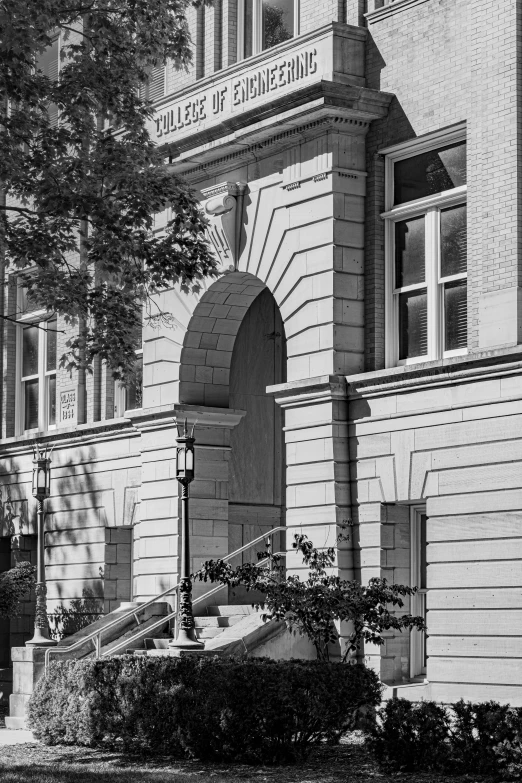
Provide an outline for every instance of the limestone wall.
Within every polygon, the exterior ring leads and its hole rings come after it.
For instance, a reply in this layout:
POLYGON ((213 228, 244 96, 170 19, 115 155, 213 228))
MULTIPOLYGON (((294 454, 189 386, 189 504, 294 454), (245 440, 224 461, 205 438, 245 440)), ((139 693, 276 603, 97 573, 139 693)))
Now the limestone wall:
MULTIPOLYGON (((443 701, 492 699, 522 705, 522 682, 518 648, 522 622, 521 570, 522 490, 522 443, 519 429, 522 421, 521 366, 519 355, 512 362, 487 369, 467 359, 426 372, 412 368, 348 378, 350 394, 350 448, 356 541, 361 552, 356 555, 357 573, 363 581, 373 576, 384 576, 392 581, 406 583, 409 577, 409 503, 425 503, 427 514, 427 607, 428 643, 427 684, 421 697, 443 701)), ((376 667, 384 681, 401 683, 408 675, 409 643, 406 635, 387 639, 384 650, 366 649, 368 663, 376 667)))

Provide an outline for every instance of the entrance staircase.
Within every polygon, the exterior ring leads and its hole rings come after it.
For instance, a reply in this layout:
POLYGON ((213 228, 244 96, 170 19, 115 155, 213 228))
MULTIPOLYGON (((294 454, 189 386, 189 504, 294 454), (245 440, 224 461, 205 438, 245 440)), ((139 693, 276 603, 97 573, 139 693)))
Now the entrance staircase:
MULTIPOLYGON (((57 646, 45 649, 45 669, 52 660, 93 656, 101 658, 111 655, 130 653, 141 655, 180 655, 175 649, 169 647, 169 642, 176 633, 178 613, 178 584, 144 603, 127 603, 76 634, 63 640, 57 646)), ((248 605, 222 605, 214 601, 222 596, 225 588, 221 584, 193 600, 193 607, 197 638, 204 642, 204 654, 229 654, 248 653, 260 644, 281 633, 285 626, 282 622, 263 623, 261 614, 248 605)), ((274 535, 285 530, 285 526, 278 526, 224 557, 223 561, 228 561, 263 542, 270 552, 274 535)), ((259 564, 268 562, 261 560, 259 564)))

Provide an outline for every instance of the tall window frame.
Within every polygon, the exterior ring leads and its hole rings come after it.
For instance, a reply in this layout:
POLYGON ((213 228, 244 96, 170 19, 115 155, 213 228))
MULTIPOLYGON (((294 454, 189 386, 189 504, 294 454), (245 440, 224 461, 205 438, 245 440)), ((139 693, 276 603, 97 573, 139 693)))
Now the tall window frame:
MULTIPOLYGON (((268 51, 273 46, 264 46, 263 37, 263 6, 264 0, 237 0, 237 60, 241 61, 264 51, 268 51), (250 13, 251 13, 251 29, 248 31, 251 36, 251 41, 247 41, 246 30, 250 13)), ((297 37, 300 33, 300 24, 299 20, 300 12, 300 0, 291 0, 293 11, 293 32, 288 40, 297 37)))
POLYGON ((124 417, 126 411, 140 409, 142 406, 143 384, 143 348, 141 347, 135 351, 136 361, 135 360, 136 373, 136 377, 126 384, 121 381, 115 381, 114 394, 114 414, 115 418, 124 417))
POLYGON ((380 154, 385 155, 385 211, 380 215, 385 223, 385 360, 386 367, 412 364, 468 354, 468 345, 451 349, 445 348, 446 333, 444 297, 455 288, 467 286, 467 269, 451 275, 444 274, 441 265, 441 224, 452 211, 466 208, 467 184, 394 205, 394 174, 396 164, 426 153, 435 152, 452 145, 466 142, 466 129, 464 123, 449 129, 431 134, 427 137, 411 141, 380 150, 380 154), (396 276, 396 238, 400 226, 412 225, 424 220, 425 280, 404 286, 397 283, 396 276), (403 357, 400 351, 401 334, 399 324, 400 295, 407 297, 424 292, 426 297, 427 314, 426 323, 426 350, 414 356, 403 357))
POLYGON ((55 429, 57 424, 57 319, 55 314, 44 309, 31 309, 24 286, 17 286, 16 361, 15 428, 18 435, 40 432, 55 429))
MULTIPOLYGON (((426 537, 427 523, 426 506, 411 506, 410 511, 410 583, 412 587, 418 587, 417 592, 411 598, 410 612, 414 616, 421 616, 426 623, 427 615, 427 541, 426 537)), ((427 633, 413 628, 410 632, 410 678, 426 678, 427 672, 427 633)))

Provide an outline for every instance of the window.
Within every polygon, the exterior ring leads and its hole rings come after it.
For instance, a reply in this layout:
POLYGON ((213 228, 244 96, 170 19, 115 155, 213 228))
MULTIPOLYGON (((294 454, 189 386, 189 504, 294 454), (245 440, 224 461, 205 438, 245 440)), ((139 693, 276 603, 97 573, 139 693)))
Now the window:
POLYGON ((299 15, 298 0, 238 0, 238 60, 246 58, 275 46, 299 34, 298 23, 299 15))
POLYGON ((25 289, 18 288, 17 359, 17 392, 16 397, 17 407, 16 416, 18 433, 47 430, 56 426, 56 404, 57 348, 57 318, 43 310, 38 310, 28 297, 25 289))
POLYGON ((387 367, 467 354, 467 238, 466 215, 466 143, 463 137, 463 128, 449 132, 437 134, 428 141, 418 141, 381 151, 386 155, 386 212, 382 215, 386 223, 386 362, 387 367))
MULTIPOLYGON (((37 56, 36 65, 37 70, 41 72, 52 81, 57 81, 59 77, 60 63, 60 38, 58 35, 52 42, 50 46, 37 56)), ((51 103, 48 110, 52 125, 58 124, 58 108, 56 104, 51 103)))
MULTIPOLYGON (((425 508, 421 507, 411 507, 410 520, 411 586, 418 588, 418 592, 411 598, 411 613, 415 616, 421 616, 426 621, 427 610, 426 605, 427 572, 426 543, 426 534, 427 518, 425 508)), ((410 677, 418 677, 426 674, 427 654, 427 640, 425 632, 412 629, 410 637, 410 677)))
POLYGON ((142 407, 143 379, 143 350, 141 348, 136 351, 136 357, 134 374, 131 380, 126 384, 116 381, 115 386, 114 413, 115 417, 119 417, 124 416, 125 411, 138 409, 142 407))
POLYGON ((148 68, 150 78, 139 88, 139 95, 141 99, 146 100, 155 101, 163 98, 166 93, 166 68, 163 64, 148 68))

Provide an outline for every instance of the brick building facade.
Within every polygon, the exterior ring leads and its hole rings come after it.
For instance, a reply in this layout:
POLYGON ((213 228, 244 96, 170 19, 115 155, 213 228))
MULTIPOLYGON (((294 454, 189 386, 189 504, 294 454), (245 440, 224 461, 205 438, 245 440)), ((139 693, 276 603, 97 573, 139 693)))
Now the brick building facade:
MULTIPOLYGON (((381 649, 366 647, 362 654, 393 692, 412 698, 496 700, 522 705, 522 680, 518 649, 522 628, 522 387, 520 254, 520 9, 514 0, 391 0, 297 1, 217 0, 213 6, 191 11, 195 59, 188 72, 156 69, 149 87, 158 107, 150 132, 176 171, 182 172, 199 193, 222 274, 195 298, 171 289, 162 295, 160 306, 174 314, 173 328, 143 330, 143 392, 129 404, 101 365, 85 380, 57 370, 55 426, 25 428, 21 406, 23 331, 37 316, 3 329, 2 537, 28 546, 35 531, 29 480, 34 439, 53 441, 53 490, 47 508, 47 571, 50 613, 110 611, 121 601, 148 599, 178 581, 179 503, 173 464, 176 421, 197 421, 197 474, 192 486, 191 527, 193 564, 227 553, 278 524, 287 524, 287 540, 302 530, 318 545, 333 545, 343 524, 351 524, 350 539, 339 548, 338 569, 363 581, 376 575, 420 587, 413 610, 427 614, 428 635, 389 636, 381 649)), ((11 627, 11 644, 21 644, 30 632, 30 607, 25 619, 11 627)), ((301 567, 289 552, 288 568, 301 567)))

